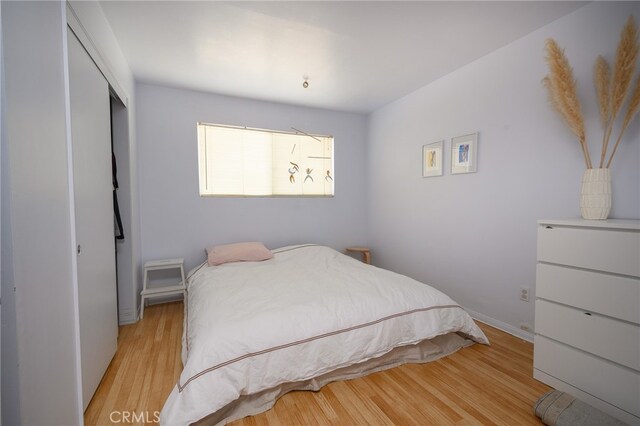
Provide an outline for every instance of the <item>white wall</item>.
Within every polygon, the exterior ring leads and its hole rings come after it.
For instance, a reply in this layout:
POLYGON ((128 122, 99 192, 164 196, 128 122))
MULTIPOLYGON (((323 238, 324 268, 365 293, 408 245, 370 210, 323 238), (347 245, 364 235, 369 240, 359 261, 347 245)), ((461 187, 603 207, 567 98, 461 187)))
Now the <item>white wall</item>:
MULTIPOLYGON (((77 306, 74 302, 75 278, 72 204, 69 171, 68 103, 65 70, 68 8, 64 1, 46 2, 2 2, 2 31, 4 75, 1 154, 2 270, 3 307, 2 314, 2 422, 6 424, 82 424, 82 414, 77 341, 77 306)), ((133 80, 98 4, 94 2, 74 3, 81 24, 93 47, 118 81, 123 93, 133 94, 133 80)), ((130 306, 135 307, 136 275, 130 267, 130 306)), ((129 120, 133 115, 133 101, 129 98, 129 120)), ((127 142, 134 145, 133 126, 127 142)), ((138 238, 131 243, 139 247, 138 238)))
POLYGON ((3 266, 10 266, 10 274, 3 273, 3 286, 10 289, 15 286, 15 301, 18 365, 2 364, 3 385, 20 383, 17 389, 4 389, 3 396, 9 391, 17 393, 17 406, 3 405, 3 417, 10 423, 17 419, 24 424, 76 425, 82 421, 82 411, 79 405, 74 313, 72 252, 67 147, 63 34, 66 30, 65 7, 64 2, 2 2, 3 46, 6 86, 5 100, 6 156, 8 182, 2 181, 3 231, 11 240, 2 246, 3 266))
MULTIPOLYGON (((0 1, 0 226, 5 215, 3 211, 4 204, 2 202, 3 185, 6 178, 4 174, 6 167, 4 162, 6 154, 5 143, 6 139, 4 122, 5 118, 4 75, 4 64, 2 48, 2 5, 0 1)), ((0 304, 0 339, 0 369, 1 371, 2 359, 8 360, 6 352, 1 345, 2 337, 7 332, 4 328, 5 323, 2 319, 2 305, 0 304)), ((15 299, 11 296, 12 314, 12 326, 10 332, 10 338, 7 340, 11 342, 13 349, 17 346, 16 341, 17 337, 15 333, 15 299)), ((0 254, 0 303, 1 301, 3 277, 2 260, 3 256, 0 254)), ((2 394, 1 390, 4 386, 2 384, 2 380, 0 380, 0 425, 2 424, 2 394)), ((3 239, 2 233, 0 233, 0 253, 4 248, 6 241, 6 235, 3 239)), ((11 364, 16 365, 15 360, 11 364)), ((3 377, 0 373, 0 379, 3 377)))
POLYGON ((142 261, 170 257, 184 257, 188 268, 195 266, 205 260, 204 249, 213 245, 244 241, 262 241, 271 248, 289 244, 314 242, 342 249, 347 245, 366 244, 366 218, 365 189, 367 185, 365 165, 366 118, 360 115, 284 105, 150 85, 138 84, 136 89, 138 161, 141 225, 142 261), (291 126, 311 133, 328 134, 335 136, 335 198, 200 198, 198 190, 197 141, 196 125, 197 121, 290 131, 291 126))
MULTIPOLYGON (((579 217, 580 178, 585 168, 578 143, 549 104, 541 80, 547 73, 543 51, 545 38, 553 37, 564 47, 578 79, 592 157, 599 157, 600 130, 591 73, 597 54, 603 54, 612 63, 621 28, 630 12, 640 19, 640 3, 620 3, 597 2, 588 5, 472 63, 373 113, 369 125, 369 240, 380 266, 406 274, 439 288, 483 319, 516 332, 521 323, 534 324, 534 303, 519 301, 520 286, 535 288, 536 222, 540 218, 579 217), (450 175, 450 138, 479 131, 478 173, 464 175, 450 175), (421 145, 446 138, 445 176, 432 178, 421 178, 421 145)), ((637 120, 628 130, 612 166, 614 218, 640 218, 640 126, 637 120)))

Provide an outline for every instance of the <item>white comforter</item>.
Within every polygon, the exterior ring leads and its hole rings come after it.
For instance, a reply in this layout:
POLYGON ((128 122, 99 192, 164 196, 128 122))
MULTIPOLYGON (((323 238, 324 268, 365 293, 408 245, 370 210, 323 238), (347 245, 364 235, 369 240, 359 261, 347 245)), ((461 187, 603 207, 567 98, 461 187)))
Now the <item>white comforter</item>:
POLYGON ((447 296, 431 287, 404 276, 367 265, 326 247, 309 245, 288 247, 273 251, 275 258, 262 262, 234 263, 200 269, 189 279, 185 327, 183 339, 183 371, 161 413, 160 422, 167 425, 185 425, 198 420, 222 408, 242 395, 251 394, 285 383, 306 380, 334 370, 380 356, 398 346, 411 344, 451 332, 460 332, 481 343, 488 343, 486 337, 466 312, 447 296))

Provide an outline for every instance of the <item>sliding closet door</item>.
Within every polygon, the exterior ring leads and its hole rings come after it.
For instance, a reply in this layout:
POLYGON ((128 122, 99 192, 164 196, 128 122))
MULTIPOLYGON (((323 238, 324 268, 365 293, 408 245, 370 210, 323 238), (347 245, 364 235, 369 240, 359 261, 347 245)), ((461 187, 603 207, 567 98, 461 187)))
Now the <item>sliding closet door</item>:
POLYGON ((117 345, 117 304, 112 187, 109 85, 71 30, 68 30, 69 70, 75 209, 79 306, 81 359, 84 410, 90 401, 115 352, 117 345))

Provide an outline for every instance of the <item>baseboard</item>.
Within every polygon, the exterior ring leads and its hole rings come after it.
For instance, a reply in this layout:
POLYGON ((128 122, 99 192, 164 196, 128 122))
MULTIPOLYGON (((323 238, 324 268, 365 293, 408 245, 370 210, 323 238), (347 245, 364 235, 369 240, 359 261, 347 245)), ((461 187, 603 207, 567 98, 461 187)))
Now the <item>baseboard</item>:
POLYGON ((155 305, 160 304, 177 301, 182 301, 184 297, 180 294, 173 294, 175 295, 165 296, 157 296, 152 299, 147 299, 147 302, 146 307, 155 305))
POLYGON ((139 320, 132 318, 120 318, 118 324, 119 326, 130 325, 135 323, 139 320))
POLYGON ((533 343, 534 339, 534 334, 515 327, 511 325, 485 315, 465 308, 471 317, 479 321, 501 330, 507 333, 527 341, 533 343))
MULTIPOLYGON (((184 296, 177 294, 176 295, 164 296, 158 296, 151 299, 147 299, 146 307, 148 307, 159 304, 177 301, 182 301, 184 296)), ((139 321, 140 317, 140 308, 138 305, 135 311, 135 319, 128 323, 133 323, 139 321)), ((122 321, 120 324, 123 325, 122 321)))
POLYGON ((138 315, 137 308, 136 310, 127 312, 121 312, 118 319, 118 324, 121 325, 127 325, 132 324, 138 321, 138 315))

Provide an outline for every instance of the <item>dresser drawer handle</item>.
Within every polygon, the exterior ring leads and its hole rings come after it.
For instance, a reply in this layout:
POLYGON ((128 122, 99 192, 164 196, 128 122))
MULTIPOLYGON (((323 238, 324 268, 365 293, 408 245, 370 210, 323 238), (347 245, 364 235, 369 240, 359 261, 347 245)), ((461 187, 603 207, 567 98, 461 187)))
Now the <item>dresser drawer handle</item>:
POLYGON ((544 227, 546 228, 544 229, 553 229, 553 227, 548 225, 544 227))
POLYGON ((588 312, 586 312, 583 314, 590 316, 592 316, 592 313, 588 312))

